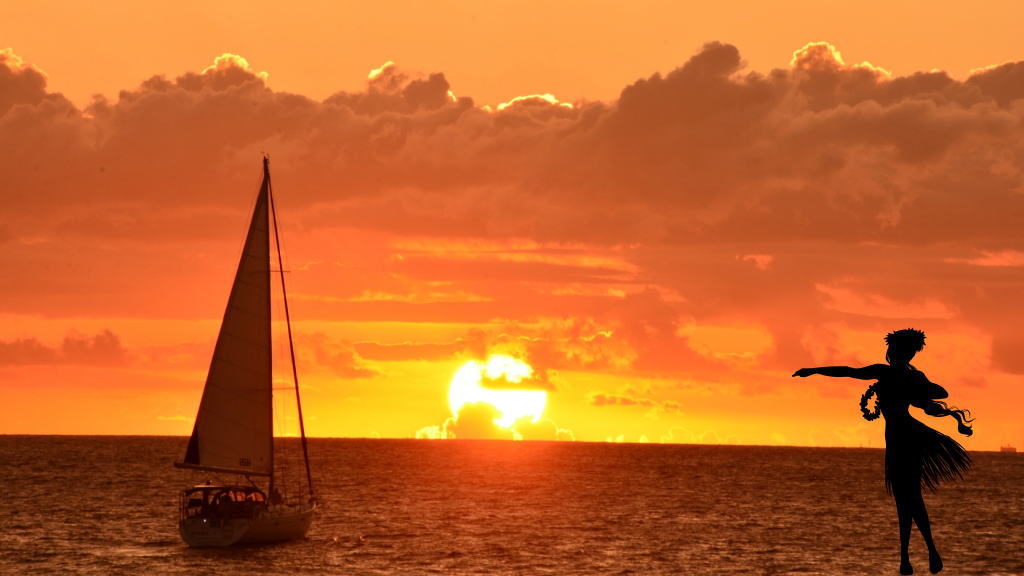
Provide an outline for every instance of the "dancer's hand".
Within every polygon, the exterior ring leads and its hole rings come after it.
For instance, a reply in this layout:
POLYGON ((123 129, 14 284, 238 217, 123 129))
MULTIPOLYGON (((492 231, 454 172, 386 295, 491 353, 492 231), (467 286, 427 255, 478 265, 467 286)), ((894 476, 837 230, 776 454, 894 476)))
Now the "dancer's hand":
POLYGON ((814 368, 801 368, 794 373, 791 377, 806 377, 815 374, 814 368))

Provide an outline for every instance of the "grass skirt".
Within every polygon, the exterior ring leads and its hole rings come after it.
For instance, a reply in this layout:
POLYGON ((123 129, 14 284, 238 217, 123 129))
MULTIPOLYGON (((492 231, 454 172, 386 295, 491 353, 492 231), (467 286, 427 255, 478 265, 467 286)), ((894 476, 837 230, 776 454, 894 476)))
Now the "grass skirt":
POLYGON ((911 417, 894 422, 888 421, 886 427, 885 479, 887 492, 893 493, 894 488, 909 487, 916 485, 933 493, 940 483, 962 479, 971 466, 970 456, 962 446, 950 437, 929 427, 911 417))

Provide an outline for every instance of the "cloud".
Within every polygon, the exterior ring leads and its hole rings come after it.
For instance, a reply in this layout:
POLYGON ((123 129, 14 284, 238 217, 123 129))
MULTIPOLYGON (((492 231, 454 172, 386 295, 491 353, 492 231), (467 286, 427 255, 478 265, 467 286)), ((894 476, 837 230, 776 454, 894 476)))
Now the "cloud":
POLYGON ((992 99, 1002 107, 1007 107, 1017 100, 1024 99, 1024 62, 1012 62, 996 66, 988 67, 973 74, 966 82, 967 86, 977 87, 986 96, 992 99))
POLYGON ((422 343, 408 342, 392 344, 385 344, 373 342, 358 342, 353 344, 354 349, 359 356, 368 360, 389 362, 412 361, 434 360, 451 358, 463 350, 462 342, 458 341, 453 343, 422 343))
POLYGON ((769 254, 742 254, 735 257, 740 261, 750 262, 759 270, 767 270, 775 258, 769 254))
POLYGON ((531 441, 575 441, 576 439, 574 432, 567 428, 561 428, 552 420, 545 418, 541 418, 536 423, 529 420, 522 421, 516 424, 515 431, 522 440, 531 441))
POLYGON ((82 364, 115 364, 124 362, 126 358, 126 353, 120 342, 119 338, 112 332, 107 329, 98 334, 91 336, 71 334, 64 338, 61 348, 62 355, 67 362, 82 364))
POLYGON ((334 376, 349 379, 364 378, 373 378, 379 374, 368 365, 350 342, 333 340, 322 333, 314 333, 302 336, 298 341, 300 345, 299 350, 310 350, 314 365, 329 369, 334 376))
POLYGON ((418 429, 414 435, 414 439, 435 440, 440 440, 445 439, 444 432, 442 426, 431 425, 418 429))
POLYGON ((502 427, 494 423, 494 419, 500 414, 496 408, 486 403, 474 403, 463 406, 457 414, 447 419, 440 425, 423 427, 416 432, 415 438, 436 440, 449 439, 492 439, 538 441, 575 441, 576 437, 572 430, 560 427, 550 418, 540 418, 535 422, 528 418, 522 418, 509 428, 502 427))
POLYGON ((36 105, 49 97, 45 89, 46 77, 39 69, 27 64, 9 48, 0 50, 0 116, 4 115, 17 105, 36 105))
POLYGON ((28 138, 7 161, 16 208, 71 206, 92 214, 115 207, 142 216, 152 206, 225 205, 226 196, 211 191, 232 189, 236 174, 253 172, 251 159, 266 149, 282 160, 274 166, 290 182, 302 220, 318 226, 329 216, 335 225, 421 233, 433 236, 482 234, 607 243, 647 240, 741 239, 750 236, 889 238, 898 241, 924 242, 981 234, 974 222, 987 216, 987 230, 1008 230, 1022 206, 1012 187, 1017 169, 1001 176, 983 171, 1023 145, 1016 136, 1022 113, 1011 106, 1017 63, 986 70, 961 83, 936 72, 894 78, 872 65, 847 65, 832 45, 813 43, 795 52, 792 67, 765 74, 745 73, 738 48, 712 42, 674 71, 644 78, 624 88, 618 101, 567 106, 546 95, 524 97, 493 113, 476 107, 469 98, 453 98, 444 74, 416 75, 393 65, 384 67, 361 92, 340 92, 320 102, 272 90, 242 56, 224 54, 199 73, 187 73, 174 79, 157 76, 121 93, 115 102, 100 100, 81 112, 45 88, 45 77, 7 51, 0 63, 1 122, 10 134, 49 134, 48 139, 28 138), (929 224, 952 208, 963 208, 964 224, 940 230, 929 224), (62 169, 41 183, 31 170, 60 152, 62 169), (964 182, 954 174, 968 175, 976 202, 963 203, 964 182))
POLYGON ((172 416, 157 416, 157 420, 171 422, 177 422, 190 423, 194 422, 195 418, 181 415, 174 415, 172 416))
MULTIPOLYGON (((213 63, 202 70, 201 74, 206 75, 208 74, 213 75, 219 74, 232 75, 252 73, 249 63, 244 57, 230 53, 225 53, 215 58, 213 63)), ((267 72, 256 72, 255 75, 265 81, 268 77, 267 72)))
POLYGON ((0 341, 0 365, 38 365, 61 364, 86 365, 118 365, 128 363, 128 353, 123 347, 118 336, 109 330, 104 330, 92 336, 73 332, 64 337, 59 346, 49 346, 34 338, 23 338, 5 341, 0 341))
POLYGON ((547 318, 534 324, 510 320, 496 327, 474 328, 467 331, 465 335, 450 342, 407 342, 395 343, 357 342, 352 345, 361 358, 376 362, 430 361, 455 359, 484 361, 491 354, 506 354, 527 361, 534 369, 533 376, 520 382, 511 382, 502 378, 495 380, 484 378, 483 383, 485 387, 508 389, 553 390, 555 386, 550 374, 563 370, 583 370, 622 371, 631 368, 637 357, 637 351, 623 338, 616 335, 614 325, 599 325, 594 318, 581 317, 577 318, 547 318))
POLYGON ((451 439, 503 439, 510 440, 515 438, 515 433, 510 429, 500 427, 494 424, 494 420, 501 414, 494 406, 484 403, 466 404, 456 416, 448 420, 444 425, 445 437, 451 439))
POLYGON ((955 311, 938 299, 928 298, 912 301, 897 301, 884 296, 868 292, 862 287, 852 289, 844 287, 819 284, 816 289, 826 296, 827 300, 824 305, 828 308, 845 313, 892 319, 910 318, 915 319, 948 319, 956 316, 955 311))
POLYGON ((967 258, 947 258, 946 261, 953 263, 963 263, 975 266, 994 267, 1011 267, 1024 266, 1024 252, 1016 250, 1004 250, 1000 251, 983 251, 981 255, 967 258))
POLYGON ((0 364, 6 365, 25 364, 50 364, 58 362, 63 359, 58 350, 44 345, 38 340, 34 338, 26 338, 0 342, 0 364))
POLYGON ((641 407, 652 408, 665 413, 677 413, 682 411, 681 405, 677 402, 666 400, 658 400, 630 395, 599 393, 595 393, 590 396, 590 404, 599 407, 617 406, 628 407, 641 407))

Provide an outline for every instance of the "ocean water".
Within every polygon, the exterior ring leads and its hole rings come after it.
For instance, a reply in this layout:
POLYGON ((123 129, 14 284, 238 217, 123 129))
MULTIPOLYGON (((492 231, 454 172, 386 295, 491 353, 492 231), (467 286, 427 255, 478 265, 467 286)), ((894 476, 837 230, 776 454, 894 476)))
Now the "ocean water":
MULTIPOLYGON (((0 468, 4 485, 0 499, 0 574, 284 574, 660 575, 811 574, 860 575, 897 574, 898 536, 894 505, 884 491, 881 450, 470 441, 348 440, 313 439, 309 445, 322 506, 307 540, 259 547, 211 550, 186 548, 177 534, 177 493, 197 479, 195 473, 171 467, 186 439, 155 437, 0 437, 0 468)), ((965 482, 947 485, 926 500, 948 574, 1024 574, 1024 454, 975 453, 975 468, 965 482)), ((928 573, 924 546, 915 530, 911 553, 918 573, 928 573)))

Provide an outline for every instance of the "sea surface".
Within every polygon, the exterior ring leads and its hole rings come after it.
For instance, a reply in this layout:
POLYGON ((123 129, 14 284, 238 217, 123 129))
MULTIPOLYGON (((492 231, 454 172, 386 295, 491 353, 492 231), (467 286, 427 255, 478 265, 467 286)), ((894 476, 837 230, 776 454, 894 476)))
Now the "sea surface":
MULTIPOLYGON (((185 438, 0 436, 0 574, 134 574, 153 576, 176 574, 293 575, 297 574, 650 575, 788 574, 875 575, 898 573, 898 532, 893 503, 884 491, 882 451, 870 449, 819 449, 764 447, 462 441, 312 439, 310 446, 316 487, 323 505, 306 540, 268 546, 215 550, 186 548, 177 534, 178 492, 197 480, 196 473, 171 467, 184 446, 185 438)), ((1024 574, 1024 454, 974 453, 975 468, 965 482, 944 486, 926 501, 948 574, 1024 574)), ((927 574, 926 550, 915 530, 911 551, 918 574, 927 574)))

